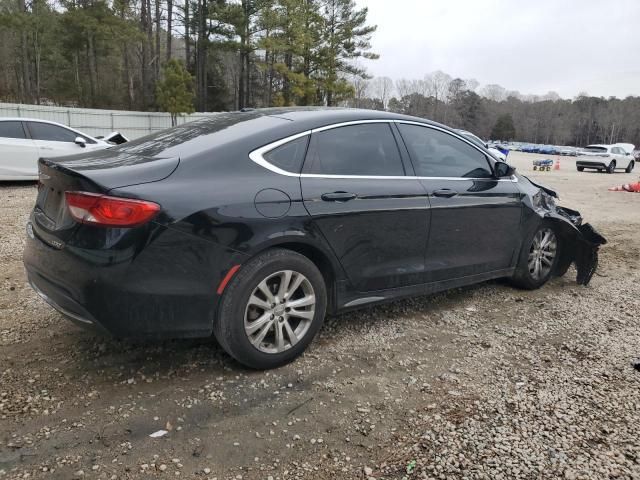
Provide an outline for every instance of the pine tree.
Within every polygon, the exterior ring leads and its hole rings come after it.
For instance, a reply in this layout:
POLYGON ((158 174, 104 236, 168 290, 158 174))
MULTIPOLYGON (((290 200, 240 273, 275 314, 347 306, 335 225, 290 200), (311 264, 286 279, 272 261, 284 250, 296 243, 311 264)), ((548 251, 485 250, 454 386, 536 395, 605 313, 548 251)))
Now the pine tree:
POLYGON ((319 73, 321 86, 324 93, 325 102, 329 106, 335 105, 344 98, 353 95, 353 88, 346 78, 347 75, 367 78, 366 70, 355 65, 353 61, 360 58, 377 59, 379 55, 369 52, 371 47, 370 40, 377 27, 366 25, 368 8, 357 9, 353 0, 322 0, 322 12, 324 20, 323 31, 323 43, 321 51, 321 67, 319 73))
POLYGON ((515 128, 512 117, 509 113, 499 116, 492 130, 491 135, 491 140, 503 140, 508 141, 514 139, 516 134, 515 128))
POLYGON ((194 112, 193 103, 194 99, 193 86, 193 79, 191 75, 180 61, 176 59, 170 59, 165 65, 163 69, 163 76, 162 80, 158 82, 156 95, 158 104, 162 110, 170 113, 172 122, 172 126, 176 126, 177 117, 182 114, 194 112))

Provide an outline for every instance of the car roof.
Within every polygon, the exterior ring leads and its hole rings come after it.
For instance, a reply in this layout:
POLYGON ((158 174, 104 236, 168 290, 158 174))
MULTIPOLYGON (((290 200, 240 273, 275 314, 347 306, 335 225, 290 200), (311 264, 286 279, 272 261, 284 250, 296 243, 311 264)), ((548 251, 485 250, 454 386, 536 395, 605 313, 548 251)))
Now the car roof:
POLYGON ((116 147, 113 151, 148 156, 175 156, 184 160, 204 154, 214 148, 220 148, 224 145, 241 144, 250 151, 278 140, 326 126, 343 123, 372 120, 404 120, 438 127, 458 135, 453 129, 421 118, 381 111, 372 110, 328 107, 276 107, 260 109, 245 109, 241 111, 217 113, 136 139, 116 147))
POLYGON ((451 131, 455 131, 454 129, 423 118, 384 111, 366 109, 335 107, 276 107, 251 110, 255 114, 280 118, 301 123, 307 123, 315 128, 336 123, 363 120, 381 119, 414 121, 446 128, 451 131))

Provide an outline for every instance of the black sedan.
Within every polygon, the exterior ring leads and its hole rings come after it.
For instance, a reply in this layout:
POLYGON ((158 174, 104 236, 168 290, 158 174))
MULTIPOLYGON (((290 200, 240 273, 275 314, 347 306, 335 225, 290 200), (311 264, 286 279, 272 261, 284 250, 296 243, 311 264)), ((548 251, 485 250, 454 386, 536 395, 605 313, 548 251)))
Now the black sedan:
POLYGON ((36 292, 62 314, 81 324, 95 327, 118 337, 198 337, 214 335, 225 350, 242 363, 253 368, 273 368, 300 356, 320 328, 326 314, 504 277, 523 288, 539 288, 554 275, 563 275, 575 261, 579 283, 587 284, 596 267, 598 246, 605 242, 575 211, 555 206, 555 193, 528 180, 455 131, 423 119, 375 111, 343 109, 291 108, 225 113, 157 133, 108 150, 39 162, 39 193, 28 226, 24 261, 30 282, 36 292))

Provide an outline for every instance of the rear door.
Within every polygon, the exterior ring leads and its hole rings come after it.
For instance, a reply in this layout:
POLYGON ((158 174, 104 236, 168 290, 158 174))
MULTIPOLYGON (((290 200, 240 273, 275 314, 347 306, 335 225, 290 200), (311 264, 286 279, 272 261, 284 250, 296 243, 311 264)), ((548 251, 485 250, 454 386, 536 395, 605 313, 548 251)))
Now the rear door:
POLYGON ((390 123, 371 121, 319 129, 313 132, 301 177, 301 183, 304 205, 340 261, 354 288, 361 293, 424 283, 424 258, 429 226, 429 203, 424 189, 411 171, 407 176, 402 155, 398 145, 399 137, 390 123))
POLYGON ((66 155, 70 155, 84 152, 84 148, 75 143, 75 138, 79 136, 76 132, 57 125, 42 122, 28 121, 26 124, 31 136, 37 147, 40 157, 51 158, 66 155))
POLYGON ((430 197, 431 209, 431 227, 425 262, 426 273, 429 281, 439 281, 496 271, 510 267, 519 244, 521 212, 520 193, 513 179, 494 179, 491 165, 485 153, 469 142, 442 129, 419 124, 399 123, 398 127, 409 151, 416 173, 430 197))
POLYGON ((38 173, 37 161, 38 159, 38 152, 37 147, 33 141, 27 137, 22 121, 0 121, 0 177, 9 177, 13 178, 24 177, 36 178, 38 173))

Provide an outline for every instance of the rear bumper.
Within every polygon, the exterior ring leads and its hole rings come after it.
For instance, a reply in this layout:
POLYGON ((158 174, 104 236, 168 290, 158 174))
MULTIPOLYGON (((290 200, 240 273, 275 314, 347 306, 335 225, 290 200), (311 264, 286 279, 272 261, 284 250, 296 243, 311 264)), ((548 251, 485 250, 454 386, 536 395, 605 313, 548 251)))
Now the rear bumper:
POLYGON ((577 167, 590 168, 604 169, 608 168, 606 164, 604 162, 590 161, 586 161, 580 160, 575 162, 577 167))
POLYGON ((99 330, 105 332, 104 328, 93 318, 89 312, 72 298, 42 277, 34 272, 30 274, 27 270, 27 274, 29 283, 38 296, 61 314, 74 323, 86 328, 94 328, 99 330), (45 293, 43 289, 50 293, 45 293))
POLYGON ((161 338, 202 337, 211 335, 219 298, 216 292, 217 286, 231 265, 243 263, 238 253, 199 238, 156 224, 146 236, 132 230, 123 233, 121 238, 103 249, 86 249, 68 242, 60 248, 53 247, 41 240, 34 226, 27 238, 24 254, 24 262, 29 282, 40 297, 70 320, 82 326, 104 331, 116 337, 141 338, 161 338))

